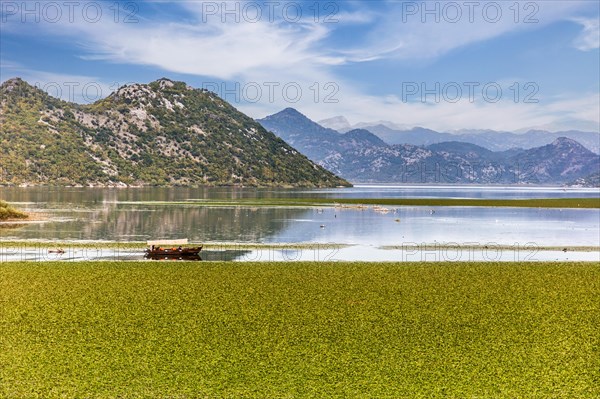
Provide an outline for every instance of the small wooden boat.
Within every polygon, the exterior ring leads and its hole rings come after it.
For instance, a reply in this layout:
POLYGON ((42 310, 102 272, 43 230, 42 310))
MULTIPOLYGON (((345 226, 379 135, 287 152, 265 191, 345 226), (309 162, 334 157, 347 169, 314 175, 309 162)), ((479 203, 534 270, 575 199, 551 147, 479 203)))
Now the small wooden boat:
POLYGON ((148 260, 165 261, 177 261, 181 260, 190 261, 200 261, 203 259, 198 255, 181 256, 169 255, 154 255, 146 254, 144 258, 148 260))
POLYGON ((187 245, 189 240, 186 239, 182 240, 172 240, 148 241, 147 244, 149 247, 145 252, 145 258, 162 259, 168 258, 173 259, 194 258, 198 258, 199 254, 203 247, 202 246, 194 247, 184 247, 181 245, 187 245))

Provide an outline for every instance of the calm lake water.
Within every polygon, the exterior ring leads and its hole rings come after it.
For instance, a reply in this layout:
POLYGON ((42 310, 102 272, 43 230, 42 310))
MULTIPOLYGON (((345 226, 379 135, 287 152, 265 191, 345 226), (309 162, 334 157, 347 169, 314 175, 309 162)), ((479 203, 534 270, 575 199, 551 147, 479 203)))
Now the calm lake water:
MULTIPOLYGON (((349 244, 353 246, 333 251, 316 247, 301 253, 276 251, 217 252, 213 257, 246 260, 268 257, 277 260, 367 259, 372 260, 417 260, 422 254, 415 253, 413 259, 409 259, 415 248, 429 244, 454 245, 459 248, 471 245, 488 245, 492 249, 497 245, 531 249, 537 246, 600 246, 600 209, 557 209, 458 207, 392 207, 388 214, 376 213, 372 208, 365 210, 330 208, 200 207, 193 205, 147 204, 152 201, 166 202, 205 199, 278 198, 324 197, 337 198, 531 198, 599 197, 599 189, 570 189, 538 187, 412 186, 369 185, 345 189, 303 190, 231 188, 172 189, 152 188, 128 189, 53 188, 0 188, 0 197, 28 211, 40 211, 48 214, 48 220, 24 224, 16 228, 0 228, 0 239, 5 240, 102 240, 126 242, 160 238, 189 238, 192 242, 349 244), (381 249, 382 246, 397 246, 398 250, 381 249)), ((537 253, 537 258, 597 260, 598 252, 580 254, 545 251, 537 253)), ((496 260, 510 260, 528 253, 521 250, 514 253, 505 249, 504 257, 496 260)), ((475 258, 462 260, 495 260, 491 253, 469 254, 475 258)), ((128 259, 139 255, 122 252, 118 256, 128 259)), ((452 252, 440 256, 440 248, 437 257, 453 258, 452 252)), ((428 260, 435 260, 435 254, 430 254, 428 260)), ((116 255, 105 251, 107 257, 116 255)))

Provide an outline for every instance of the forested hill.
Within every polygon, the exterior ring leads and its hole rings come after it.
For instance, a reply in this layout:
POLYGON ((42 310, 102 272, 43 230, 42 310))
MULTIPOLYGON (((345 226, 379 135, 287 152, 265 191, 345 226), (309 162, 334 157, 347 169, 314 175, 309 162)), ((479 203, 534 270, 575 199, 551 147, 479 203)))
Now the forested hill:
POLYGON ((135 185, 186 186, 219 185, 326 187, 345 185, 349 183, 310 161, 303 155, 213 93, 189 87, 184 83, 163 79, 147 84, 135 84, 122 87, 106 98, 89 105, 82 105, 61 101, 15 77, 0 85, 0 185, 93 185, 112 186, 135 185))

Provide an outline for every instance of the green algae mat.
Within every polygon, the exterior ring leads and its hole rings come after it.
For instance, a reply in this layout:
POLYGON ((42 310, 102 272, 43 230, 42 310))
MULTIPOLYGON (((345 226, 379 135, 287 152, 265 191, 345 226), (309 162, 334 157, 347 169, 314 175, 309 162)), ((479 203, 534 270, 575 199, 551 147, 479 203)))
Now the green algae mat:
POLYGON ((400 398, 596 398, 600 397, 600 263, 464 263, 460 264, 280 263, 83 262, 79 263, 0 263, 0 397, 7 398, 400 398))

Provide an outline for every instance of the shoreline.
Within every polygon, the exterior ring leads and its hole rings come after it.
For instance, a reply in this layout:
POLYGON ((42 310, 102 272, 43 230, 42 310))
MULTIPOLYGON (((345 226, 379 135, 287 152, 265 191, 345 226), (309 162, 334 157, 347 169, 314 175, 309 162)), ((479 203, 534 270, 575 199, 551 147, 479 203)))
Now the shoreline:
MULTIPOLYGON (((587 252, 600 252, 600 246, 549 245, 545 246, 500 244, 492 243, 477 245, 470 243, 421 243, 407 242, 401 245, 383 245, 374 248, 387 251, 398 250, 443 250, 448 249, 475 250, 506 250, 529 251, 533 250, 542 251, 587 252)), ((26 240, 6 240, 0 242, 0 249, 45 248, 53 249, 57 248, 88 249, 121 249, 142 250, 147 248, 146 242, 88 241, 48 241, 26 240)), ((237 249, 252 250, 263 250, 267 249, 282 250, 305 249, 339 249, 360 246, 360 244, 336 243, 313 243, 309 242, 293 243, 250 243, 218 242, 198 243, 188 243, 185 247, 192 247, 202 245, 204 250, 233 250, 237 249)))
POLYGON ((322 207, 367 210, 374 206, 420 206, 443 207, 503 207, 536 208, 590 209, 600 209, 600 198, 544 198, 522 199, 469 199, 447 198, 313 198, 303 198, 254 199, 240 200, 213 200, 191 201, 122 201, 117 204, 132 205, 159 206, 181 206, 179 205, 202 207, 302 207, 309 208, 322 207))

